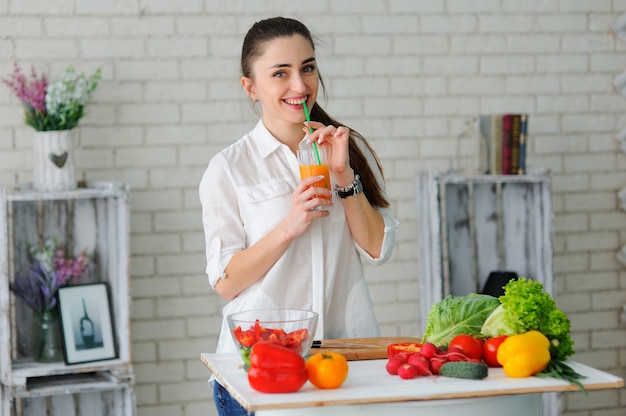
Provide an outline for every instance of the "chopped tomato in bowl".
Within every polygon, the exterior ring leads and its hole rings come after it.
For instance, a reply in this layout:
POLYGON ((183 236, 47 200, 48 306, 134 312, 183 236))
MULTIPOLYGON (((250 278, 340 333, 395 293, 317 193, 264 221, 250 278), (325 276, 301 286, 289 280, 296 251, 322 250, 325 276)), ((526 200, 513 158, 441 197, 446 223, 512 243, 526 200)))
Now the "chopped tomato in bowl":
POLYGON ((251 347, 259 341, 263 341, 282 346, 292 350, 304 357, 306 357, 312 344, 318 317, 318 314, 312 311, 289 309, 274 309, 270 310, 253 310, 236 313, 226 316, 234 342, 239 347, 246 369, 249 364, 249 356, 251 347))

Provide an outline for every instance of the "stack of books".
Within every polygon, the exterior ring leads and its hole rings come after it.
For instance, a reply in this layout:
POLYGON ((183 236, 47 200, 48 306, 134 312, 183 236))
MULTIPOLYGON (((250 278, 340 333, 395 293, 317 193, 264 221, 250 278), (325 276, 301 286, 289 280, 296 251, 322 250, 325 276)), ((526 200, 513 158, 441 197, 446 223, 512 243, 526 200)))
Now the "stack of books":
POLYGON ((518 175, 526 173, 526 153, 528 122, 528 114, 515 114, 507 113, 505 114, 498 114, 480 115, 479 124, 481 134, 486 138, 488 158, 488 174, 518 175))

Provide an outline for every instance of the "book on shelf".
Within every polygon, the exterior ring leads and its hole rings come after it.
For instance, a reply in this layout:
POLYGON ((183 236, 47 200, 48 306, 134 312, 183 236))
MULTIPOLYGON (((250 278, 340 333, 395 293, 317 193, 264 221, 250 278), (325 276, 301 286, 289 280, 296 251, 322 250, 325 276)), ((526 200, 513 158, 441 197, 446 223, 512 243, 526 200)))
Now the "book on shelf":
POLYGON ((505 114, 495 114, 481 115, 479 118, 479 127, 483 136, 485 137, 488 149, 487 153, 489 161, 488 166, 488 174, 500 174, 511 175, 524 174, 526 171, 526 156, 527 138, 528 118, 528 114, 507 113, 505 114))
POLYGON ((501 164, 502 160, 501 156, 502 148, 502 116, 495 114, 488 115, 481 115, 479 118, 479 128, 486 141, 488 160, 488 173, 493 174, 500 174, 502 170, 501 164))
POLYGON ((502 133, 502 166, 501 174, 507 175, 511 174, 511 167, 512 145, 512 122, 513 114, 504 114, 502 117, 503 130, 502 133))
POLYGON ((519 163, 518 174, 526 174, 526 148, 527 138, 528 118, 528 114, 520 114, 520 126, 519 149, 519 163))

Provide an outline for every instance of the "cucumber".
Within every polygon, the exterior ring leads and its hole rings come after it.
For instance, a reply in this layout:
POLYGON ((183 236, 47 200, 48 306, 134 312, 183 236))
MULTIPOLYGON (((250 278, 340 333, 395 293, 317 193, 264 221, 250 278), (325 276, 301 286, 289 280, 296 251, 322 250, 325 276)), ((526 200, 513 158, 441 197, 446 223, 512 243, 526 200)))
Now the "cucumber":
POLYGON ((440 369, 440 375, 448 377, 471 379, 483 379, 487 377, 488 373, 488 367, 484 363, 472 362, 465 362, 462 361, 458 362, 447 362, 442 365, 440 369))

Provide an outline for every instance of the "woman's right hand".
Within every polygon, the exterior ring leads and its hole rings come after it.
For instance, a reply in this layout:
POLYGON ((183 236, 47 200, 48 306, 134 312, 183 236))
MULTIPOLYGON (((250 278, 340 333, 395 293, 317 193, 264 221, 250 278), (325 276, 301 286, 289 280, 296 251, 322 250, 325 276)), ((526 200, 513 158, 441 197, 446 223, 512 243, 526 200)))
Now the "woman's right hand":
POLYGON ((291 206, 287 216, 283 221, 285 231, 293 238, 295 238, 305 233, 308 229, 311 223, 315 220, 330 215, 329 211, 325 209, 312 209, 319 206, 328 207, 333 206, 331 190, 321 187, 311 187, 311 185, 320 180, 320 177, 315 176, 303 179, 297 186, 292 195, 291 206), (330 199, 320 198, 318 195, 326 195, 330 199))

